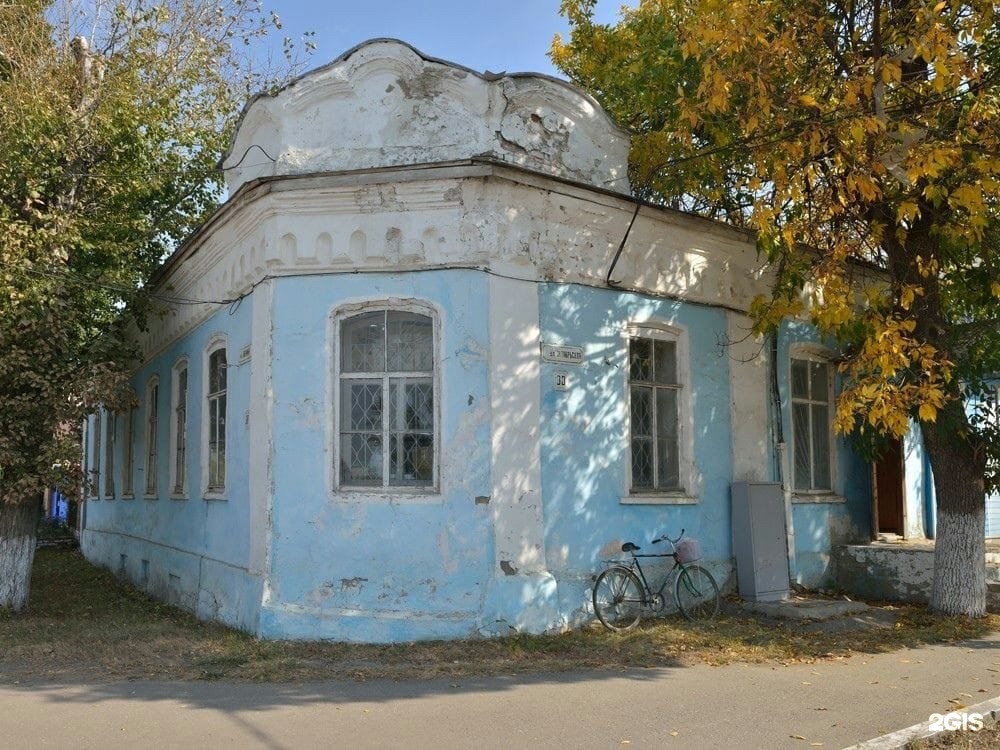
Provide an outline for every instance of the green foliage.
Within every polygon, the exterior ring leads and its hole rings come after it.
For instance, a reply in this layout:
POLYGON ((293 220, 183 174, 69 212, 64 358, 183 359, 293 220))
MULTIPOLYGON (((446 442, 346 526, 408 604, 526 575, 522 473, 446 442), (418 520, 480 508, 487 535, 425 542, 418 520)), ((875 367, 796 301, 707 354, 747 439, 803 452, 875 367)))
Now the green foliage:
MULTIPOLYGON (((246 50, 280 23, 276 16, 242 0, 133 0, 111 4, 62 1, 0 4, 0 395, 0 464, 3 484, 0 499, 17 500, 51 481, 74 487, 79 456, 75 425, 96 400, 119 407, 130 399, 122 383, 134 357, 128 343, 130 327, 141 324, 150 306, 142 288, 166 255, 216 207, 223 190, 222 173, 215 167, 228 142, 237 113, 250 91, 272 85, 276 78, 255 68, 246 50), (77 29, 87 29, 91 39, 77 37, 77 29)), ((297 65, 291 58, 281 66, 285 75, 297 65)))
POLYGON ((838 429, 900 437, 915 419, 946 442, 963 444, 971 460, 961 472, 984 476, 986 488, 997 487, 1000 445, 982 419, 952 407, 968 394, 979 394, 987 412, 996 408, 996 390, 985 387, 988 376, 1000 372, 1000 83, 1000 39, 993 3, 761 0, 642 0, 634 7, 623 7, 618 23, 604 25, 593 22, 594 0, 563 0, 562 10, 570 23, 570 37, 553 41, 552 58, 573 80, 590 90, 633 135, 630 172, 640 194, 757 231, 760 252, 772 263, 778 277, 771 298, 756 300, 751 311, 762 333, 789 315, 807 315, 822 333, 842 343, 848 355, 841 367, 849 384, 838 401, 838 429))

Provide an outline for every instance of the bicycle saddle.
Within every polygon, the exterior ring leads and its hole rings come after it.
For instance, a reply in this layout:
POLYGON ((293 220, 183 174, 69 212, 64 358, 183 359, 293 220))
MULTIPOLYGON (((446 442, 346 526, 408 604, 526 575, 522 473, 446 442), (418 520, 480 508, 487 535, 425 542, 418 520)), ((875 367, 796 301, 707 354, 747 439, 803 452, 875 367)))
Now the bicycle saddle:
POLYGON ((640 547, 631 542, 627 542, 622 545, 621 550, 624 552, 631 552, 640 550, 640 547))

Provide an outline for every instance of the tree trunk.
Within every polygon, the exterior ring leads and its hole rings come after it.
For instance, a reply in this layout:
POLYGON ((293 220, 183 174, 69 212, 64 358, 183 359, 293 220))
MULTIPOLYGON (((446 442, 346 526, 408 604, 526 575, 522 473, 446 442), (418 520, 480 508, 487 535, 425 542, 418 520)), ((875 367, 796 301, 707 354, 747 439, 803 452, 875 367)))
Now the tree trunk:
POLYGON ((36 544, 36 537, 39 509, 36 499, 17 501, 0 501, 0 608, 9 608, 17 613, 27 608, 30 585, 31 570, 36 544))
POLYGON ((933 472, 937 504, 937 525, 933 584, 929 608, 934 612, 980 617, 985 615, 986 607, 985 550, 985 465, 972 445, 959 437, 960 431, 954 428, 958 419, 967 424, 961 402, 957 401, 949 406, 942 422, 923 425, 925 443, 933 472))

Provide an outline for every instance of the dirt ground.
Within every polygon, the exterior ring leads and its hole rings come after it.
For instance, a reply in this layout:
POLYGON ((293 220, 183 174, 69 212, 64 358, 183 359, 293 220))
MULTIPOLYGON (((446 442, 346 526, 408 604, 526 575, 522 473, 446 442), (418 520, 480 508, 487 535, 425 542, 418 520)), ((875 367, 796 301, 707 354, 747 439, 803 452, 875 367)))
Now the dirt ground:
POLYGON ((841 627, 812 628, 759 619, 729 603, 716 621, 698 627, 675 617, 657 620, 621 635, 594 625, 558 635, 509 637, 502 639, 379 645, 263 641, 219 625, 200 622, 187 613, 151 599, 133 587, 122 584, 108 571, 91 566, 76 550, 43 547, 36 555, 29 612, 17 616, 0 610, 0 680, 45 679, 119 680, 123 679, 272 681, 277 682, 336 679, 411 679, 562 672, 580 669, 618 669, 700 663, 814 662, 841 659, 854 653, 879 653, 926 644, 975 638, 1000 629, 1000 616, 976 620, 936 617, 917 607, 874 605, 873 616, 841 627))

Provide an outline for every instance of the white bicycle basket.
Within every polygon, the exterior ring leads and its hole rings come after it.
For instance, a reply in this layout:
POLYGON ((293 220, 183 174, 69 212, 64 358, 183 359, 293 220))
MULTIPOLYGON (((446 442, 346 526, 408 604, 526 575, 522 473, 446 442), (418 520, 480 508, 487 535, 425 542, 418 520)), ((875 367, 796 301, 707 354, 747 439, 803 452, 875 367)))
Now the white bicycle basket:
POLYGON ((674 548, 680 562, 685 563, 693 562, 700 559, 702 555, 700 543, 696 539, 689 537, 684 537, 675 544, 674 548))

